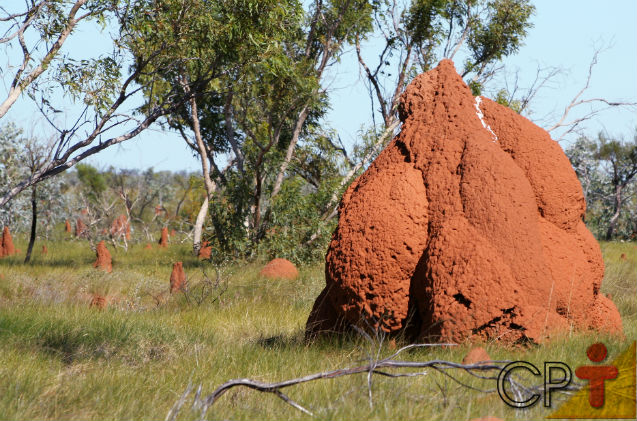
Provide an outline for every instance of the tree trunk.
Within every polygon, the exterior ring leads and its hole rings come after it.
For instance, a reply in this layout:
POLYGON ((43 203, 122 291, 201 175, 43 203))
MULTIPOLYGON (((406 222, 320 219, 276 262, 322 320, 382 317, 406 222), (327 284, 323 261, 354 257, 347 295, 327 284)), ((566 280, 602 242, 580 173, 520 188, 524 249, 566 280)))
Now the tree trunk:
POLYGON ((209 201, 207 194, 198 214, 195 223, 193 237, 193 248, 195 255, 198 255, 201 245, 203 226, 205 220, 208 213, 209 201))
POLYGON ((37 221, 37 194, 36 187, 35 184, 32 188, 31 204, 32 206, 32 217, 30 237, 25 259, 23 263, 29 263, 30 261, 33 248, 36 237, 37 221))
POLYGON ((614 213, 609 222, 609 225, 606 234, 606 240, 609 241, 611 240, 614 234, 618 220, 620 216, 621 208, 623 199, 622 196, 623 185, 619 184, 615 185, 614 206, 614 213))
POLYGON ((292 138, 286 152, 286 156, 279 169, 270 198, 271 200, 279 193, 284 177, 286 171, 293 156, 295 148, 304 124, 308 116, 308 107, 307 105, 302 108, 297 119, 293 132, 292 138))

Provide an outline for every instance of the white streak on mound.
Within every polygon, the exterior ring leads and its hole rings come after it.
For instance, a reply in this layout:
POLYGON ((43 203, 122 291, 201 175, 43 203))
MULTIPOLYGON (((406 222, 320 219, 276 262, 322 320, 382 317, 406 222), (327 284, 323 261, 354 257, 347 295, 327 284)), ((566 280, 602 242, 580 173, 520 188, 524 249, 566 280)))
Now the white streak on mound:
POLYGON ((491 134, 493 139, 494 139, 493 142, 496 142, 498 139, 497 135, 494 132, 490 127, 484 120, 484 116, 480 108, 481 98, 480 96, 476 96, 475 99, 475 104, 476 112, 477 116, 482 124, 483 127, 488 130, 491 134))

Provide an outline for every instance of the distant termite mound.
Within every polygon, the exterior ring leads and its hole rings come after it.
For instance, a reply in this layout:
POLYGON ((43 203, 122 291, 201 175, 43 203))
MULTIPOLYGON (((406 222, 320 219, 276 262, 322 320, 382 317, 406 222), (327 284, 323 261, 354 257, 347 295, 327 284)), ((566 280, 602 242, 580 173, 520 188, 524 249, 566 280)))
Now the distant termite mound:
POLYGON ((462 364, 468 365, 472 365, 484 362, 487 362, 491 361, 491 358, 484 348, 478 346, 470 349, 463 359, 462 364))
POLYGON ((279 258, 275 258, 263 267, 260 272, 260 276, 269 279, 279 279, 292 280, 297 279, 299 274, 297 269, 293 263, 286 259, 279 258))
POLYGON ((158 241, 159 247, 160 247, 164 248, 168 246, 168 231, 167 227, 163 227, 161 231, 161 234, 159 242, 158 241))
POLYGON ((198 258, 204 260, 210 259, 212 254, 212 248, 209 244, 208 241, 203 241, 199 250, 198 254, 198 258))
POLYGON ((14 246, 11 234, 9 229, 6 225, 3 229, 2 240, 0 246, 0 257, 10 256, 18 253, 17 252, 14 246))
POLYGON ((131 231, 130 224, 126 215, 121 214, 120 216, 114 219, 111 225, 110 230, 110 235, 115 238, 119 237, 123 237, 127 240, 130 240, 131 236, 131 231))
POLYGON ((70 234, 72 231, 71 225, 68 219, 66 220, 65 221, 65 232, 70 234))
POLYGON ((43 255, 47 255, 48 253, 48 249, 46 245, 43 245, 42 247, 41 254, 43 255))
POLYGON ((183 267, 183 263, 180 261, 174 263, 170 278, 170 294, 174 293, 186 288, 186 276, 183 267))
POLYGON ((86 225, 82 220, 82 219, 78 218, 76 221, 75 232, 75 236, 79 238, 88 236, 88 228, 86 225))
POLYGON ((339 220, 326 256, 326 284, 309 317, 306 330, 309 337, 321 332, 346 330, 349 326, 374 326, 390 333, 404 331, 411 339, 461 342, 469 340, 498 340, 511 343, 540 342, 556 333, 590 329, 622 333, 622 320, 613 302, 599 291, 605 270, 599 246, 584 224, 585 203, 581 185, 561 148, 545 131, 508 108, 483 97, 474 97, 449 60, 444 60, 434 69, 415 78, 402 94, 399 114, 402 124, 400 132, 369 167, 346 191, 339 206, 339 220))
POLYGON ((101 269, 109 273, 112 272, 112 260, 111 255, 105 245, 105 241, 100 241, 96 248, 96 256, 97 258, 93 265, 94 269, 95 268, 101 269))
POLYGON ((95 308, 101 310, 105 309, 107 306, 107 298, 99 294, 93 294, 91 301, 89 305, 90 308, 95 308))

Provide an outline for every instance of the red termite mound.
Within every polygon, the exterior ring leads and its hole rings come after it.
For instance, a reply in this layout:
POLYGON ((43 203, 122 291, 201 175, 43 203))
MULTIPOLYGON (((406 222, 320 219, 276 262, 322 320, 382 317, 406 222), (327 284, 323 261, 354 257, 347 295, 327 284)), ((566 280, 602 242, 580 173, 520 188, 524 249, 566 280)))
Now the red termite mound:
POLYGON ((109 273, 112 272, 112 260, 111 255, 105 245, 105 241, 100 241, 96 248, 96 254, 97 258, 93 265, 94 268, 102 269, 109 273))
POLYGON ((484 348, 478 346, 470 349, 463 359, 461 364, 470 365, 476 364, 478 363, 491 361, 491 358, 484 348))
POLYGON ((65 221, 65 232, 70 233, 72 233, 72 230, 71 225, 68 219, 66 220, 65 221))
POLYGON ((76 220, 75 235, 77 237, 83 237, 87 235, 88 233, 88 228, 83 221, 79 218, 76 220))
POLYGON ((203 241, 199 250, 198 254, 198 258, 203 260, 210 259, 211 257, 212 252, 212 248, 209 244, 208 241, 203 241))
POLYGON ((10 233, 9 229, 6 225, 3 230, 0 253, 0 257, 8 256, 16 254, 17 252, 14 246, 11 234, 10 233))
POLYGON ((128 219, 125 215, 121 214, 120 216, 113 220, 110 229, 110 235, 113 237, 125 237, 126 240, 130 240, 131 233, 130 226, 128 219))
POLYGON ((152 247, 150 243, 147 243, 144 248, 144 249, 148 250, 153 248, 152 247))
POLYGON ((180 261, 173 264, 172 272, 170 278, 170 294, 177 292, 182 289, 186 288, 186 277, 185 273, 183 269, 183 263, 180 261))
POLYGON ((48 249, 46 245, 43 245, 42 247, 41 254, 43 255, 47 255, 48 253, 48 249))
POLYGON ((509 109, 483 97, 474 97, 449 60, 443 60, 438 67, 415 78, 402 96, 399 113, 403 128, 370 166, 346 191, 339 206, 339 220, 326 256, 326 286, 314 305, 306 327, 308 337, 324 331, 340 331, 351 325, 380 325, 388 332, 404 331, 413 338, 458 342, 473 339, 499 339, 506 342, 541 341, 554 332, 569 331, 569 327, 622 332, 621 318, 613 302, 599 291, 604 270, 600 247, 582 221, 585 207, 581 186, 565 154, 544 130, 509 109))
POLYGON ((297 269, 292 262, 286 259, 279 258, 275 258, 263 267, 260 272, 260 276, 269 279, 280 279, 293 280, 297 278, 299 274, 297 269))
POLYGON ((161 235, 160 239, 158 243, 160 247, 164 247, 164 248, 168 246, 168 231, 167 227, 163 227, 161 231, 161 235))
POLYGON ((107 305, 107 298, 99 294, 93 294, 93 296, 89 305, 89 309, 94 307, 100 310, 106 309, 107 305))

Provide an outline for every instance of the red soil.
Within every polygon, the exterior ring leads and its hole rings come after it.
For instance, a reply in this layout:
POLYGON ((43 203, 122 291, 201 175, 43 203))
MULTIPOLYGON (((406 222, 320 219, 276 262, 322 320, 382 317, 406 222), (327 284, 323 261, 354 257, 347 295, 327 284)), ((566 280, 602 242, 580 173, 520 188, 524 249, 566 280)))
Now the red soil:
POLYGON ((105 241, 100 241, 96 248, 96 254, 97 258, 93 265, 94 268, 102 269, 109 273, 112 272, 112 260, 111 255, 105 245, 105 241))
POLYGON ((3 230, 2 239, 0 246, 0 257, 8 256, 13 255, 18 253, 14 246, 11 234, 10 233, 9 229, 6 225, 3 230))
POLYGON ((286 259, 279 258, 275 258, 262 268, 260 272, 260 276, 269 279, 280 279, 293 280, 297 278, 299 274, 297 269, 293 263, 286 259))
POLYGON ((163 227, 161 232, 161 236, 159 241, 158 243, 160 247, 164 248, 168 246, 168 231, 167 227, 163 227))
POLYGON ((177 292, 182 289, 186 288, 186 277, 185 273, 183 269, 183 263, 180 261, 173 264, 172 272, 170 278, 170 294, 177 292))
POLYGON ((443 60, 438 67, 415 78, 402 96, 399 112, 403 124, 400 132, 369 167, 346 191, 339 206, 339 221, 326 256, 326 286, 316 301, 305 330, 309 337, 324 331, 342 330, 353 323, 363 328, 370 323, 390 332, 406 331, 411 338, 460 342, 470 339, 497 339, 507 342, 540 342, 559 331, 596 329, 622 334, 621 318, 613 302, 599 292, 604 270, 600 247, 582 221, 585 205, 581 186, 563 150, 546 132, 510 109, 483 97, 475 98, 449 60, 443 60))

